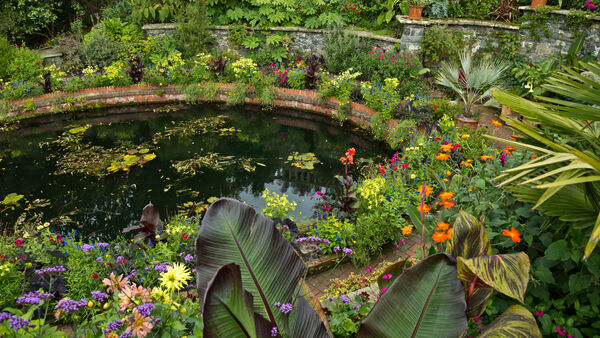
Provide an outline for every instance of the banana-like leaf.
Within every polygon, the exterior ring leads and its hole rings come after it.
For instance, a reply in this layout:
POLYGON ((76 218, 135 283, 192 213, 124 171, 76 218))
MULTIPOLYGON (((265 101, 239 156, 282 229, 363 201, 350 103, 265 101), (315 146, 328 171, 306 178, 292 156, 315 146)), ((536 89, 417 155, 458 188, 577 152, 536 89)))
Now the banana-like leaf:
POLYGON ((243 289, 240 268, 237 264, 232 263, 222 266, 208 283, 206 292, 204 297, 202 310, 204 326, 203 336, 208 337, 262 337, 269 336, 272 328, 275 324, 269 323, 264 317, 253 312, 253 298, 251 294, 243 289))
POLYGON ((445 253, 439 253, 431 256, 405 271, 380 298, 368 316, 364 319, 356 337, 392 337, 396 338, 411 337, 457 337, 467 328, 466 305, 464 295, 463 286, 456 276, 456 262, 453 257, 445 253))
POLYGON ((306 325, 306 323, 315 323, 322 322, 318 315, 304 297, 299 297, 296 306, 296 311, 297 313, 294 320, 291 338, 319 337, 328 337, 329 335, 325 326, 323 325, 306 325))
POLYGON ((520 251, 519 253, 500 255, 493 255, 470 258, 457 257, 458 267, 458 278, 464 282, 471 282, 475 280, 475 276, 486 285, 506 295, 523 302, 529 278, 530 261, 528 255, 520 251))
POLYGON ((250 207, 233 199, 221 198, 212 204, 206 212, 196 243, 196 271, 198 294, 201 304, 207 289, 207 283, 221 266, 231 263, 237 263, 240 267, 244 288, 253 295, 254 311, 268 319, 279 328, 284 328, 289 319, 297 322, 293 327, 316 326, 324 326, 322 321, 301 322, 304 320, 311 320, 319 317, 303 316, 296 318, 297 312, 293 311, 286 315, 274 306, 275 302, 298 304, 297 296, 300 292, 301 280, 306 268, 304 263, 289 243, 284 239, 273 225, 272 220, 258 213, 250 207))
MULTIPOLYGON (((461 209, 459 215, 454 224, 452 235, 447 245, 447 252, 457 257, 471 258, 486 255, 491 255, 492 253, 490 242, 484 224, 483 220, 479 220, 461 209)), ((470 282, 463 281, 463 286, 466 297, 471 292, 466 312, 469 319, 480 316, 485 310, 487 303, 493 292, 493 289, 477 287, 470 291, 470 282)))
POLYGON ((471 258, 486 255, 490 255, 492 252, 490 242, 484 224, 483 220, 479 220, 470 214, 461 209, 458 216, 453 225, 452 235, 449 242, 448 242, 446 251, 456 257, 471 258))
POLYGON ((535 319, 531 313, 525 308, 519 305, 510 305, 503 313, 487 326, 485 331, 477 337, 482 338, 511 338, 509 337, 519 338, 524 337, 541 338, 542 336, 535 319))

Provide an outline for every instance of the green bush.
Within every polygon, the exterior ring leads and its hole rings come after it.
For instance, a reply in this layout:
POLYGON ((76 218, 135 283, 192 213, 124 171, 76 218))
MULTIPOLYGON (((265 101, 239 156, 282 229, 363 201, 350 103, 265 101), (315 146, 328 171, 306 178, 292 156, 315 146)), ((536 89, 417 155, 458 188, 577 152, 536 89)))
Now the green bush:
POLYGON ((446 25, 443 26, 435 25, 430 27, 425 28, 424 34, 420 41, 420 55, 422 58, 424 63, 429 66, 436 66, 443 61, 453 61, 458 59, 459 52, 466 46, 462 32, 450 31, 446 25))
POLYGON ((433 108, 432 112, 436 120, 440 120, 444 115, 446 115, 453 118, 459 115, 461 109, 458 104, 452 102, 446 99, 440 98, 429 99, 428 104, 433 108))
POLYGON ((6 38, 0 35, 0 86, 2 82, 10 77, 10 74, 8 69, 10 62, 13 58, 16 50, 16 47, 11 44, 6 38))
POLYGON ((339 73, 352 67, 353 56, 359 48, 359 37, 346 31, 341 23, 335 23, 324 35, 324 44, 323 55, 325 65, 330 72, 339 73))
POLYGON ((15 100, 22 99, 27 97, 38 96, 43 94, 43 88, 36 82, 29 82, 18 80, 19 81, 14 81, 7 84, 2 88, 2 97, 7 100, 15 100))
POLYGON ((95 66, 103 68, 106 67, 117 60, 120 48, 119 43, 111 39, 102 25, 96 27, 89 33, 85 35, 84 40, 81 46, 81 52, 84 63, 88 66, 95 66))
POLYGON ((35 50, 31 50, 25 47, 18 47, 15 52, 12 59, 9 64, 7 70, 11 80, 14 81, 20 81, 31 82, 40 81, 43 73, 42 59, 35 50))
POLYGON ((211 82, 206 82, 204 83, 196 83, 190 84, 184 88, 183 93, 187 102, 194 104, 198 103, 200 101, 209 101, 213 100, 218 93, 218 87, 217 83, 211 82))
POLYGON ((236 105, 243 104, 244 102, 245 97, 246 99, 248 89, 246 84, 240 82, 236 82, 233 87, 227 94, 228 96, 226 102, 229 105, 236 105))

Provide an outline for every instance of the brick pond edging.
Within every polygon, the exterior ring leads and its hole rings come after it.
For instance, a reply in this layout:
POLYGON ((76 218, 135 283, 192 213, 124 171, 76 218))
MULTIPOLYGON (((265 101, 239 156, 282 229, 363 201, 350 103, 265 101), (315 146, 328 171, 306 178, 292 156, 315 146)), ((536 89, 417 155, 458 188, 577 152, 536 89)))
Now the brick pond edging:
MULTIPOLYGON (((92 88, 70 93, 51 93, 36 97, 12 101, 15 108, 6 118, 9 123, 32 119, 45 118, 51 121, 53 116, 87 110, 107 109, 107 115, 114 114, 121 114, 128 111, 122 107, 154 104, 185 103, 186 100, 181 87, 175 86, 159 87, 147 85, 135 85, 127 87, 110 87, 92 88)), ((319 101, 317 93, 313 91, 282 88, 276 88, 276 96, 272 106, 279 108, 285 108, 303 111, 332 118, 339 106, 338 100, 332 97, 324 102, 319 101)), ((370 119, 376 112, 366 106, 352 102, 350 111, 347 115, 347 120, 352 124, 359 127, 368 128, 370 119)), ((211 100, 205 102, 225 103, 228 97, 227 93, 233 88, 233 83, 220 83, 217 95, 211 100)), ((249 89, 249 94, 244 100, 246 104, 260 105, 259 101, 249 89)), ((395 121, 389 120, 387 125, 396 126, 395 121)))

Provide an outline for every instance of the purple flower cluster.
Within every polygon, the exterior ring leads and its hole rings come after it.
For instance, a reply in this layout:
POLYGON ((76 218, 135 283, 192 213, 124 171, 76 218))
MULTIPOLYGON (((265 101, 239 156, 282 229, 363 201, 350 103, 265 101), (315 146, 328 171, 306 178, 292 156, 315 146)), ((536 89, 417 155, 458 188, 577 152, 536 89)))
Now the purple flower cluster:
POLYGON ((184 261, 187 263, 189 263, 193 261, 194 259, 194 257, 192 255, 188 254, 184 257, 184 261))
POLYGON ((273 337, 277 336, 278 332, 278 328, 277 327, 273 327, 271 330, 271 336, 273 337))
POLYGON ((135 269, 132 269, 130 273, 127 277, 128 279, 132 279, 136 277, 137 275, 137 273, 135 269))
POLYGON ((0 315, 0 322, 2 321, 9 320, 9 328, 16 330, 22 329, 23 328, 27 330, 29 327, 29 321, 27 320, 11 314, 7 312, 1 312, 0 315))
POLYGON ((333 249, 334 252, 336 253, 342 250, 341 249, 339 246, 335 246, 333 249))
POLYGON ((314 244, 310 244, 307 246, 309 249, 313 249, 319 251, 320 251, 323 249, 319 246, 314 244))
POLYGON ((101 257, 97 257, 96 261, 101 262, 103 262, 103 258, 101 257))
POLYGON ((312 236, 311 236, 307 239, 311 242, 322 242, 322 239, 318 237, 312 236))
POLYGON ((275 302, 274 305, 279 308, 282 313, 286 314, 290 312, 293 308, 292 304, 290 303, 286 303, 282 304, 279 302, 275 302))
POLYGON ((150 303, 144 303, 136 308, 137 312, 138 312, 145 317, 151 316, 150 315, 151 313, 154 308, 154 304, 150 303))
POLYGON ((108 243, 102 242, 100 243, 98 243, 97 246, 103 249, 108 247, 109 245, 108 243))
POLYGON ((124 257, 122 256, 118 256, 116 260, 117 264, 125 264, 126 261, 124 257))
POLYGON ((67 269, 63 266, 61 265, 58 265, 54 266, 39 270, 36 270, 35 273, 39 275, 50 274, 55 274, 63 272, 67 271, 65 270, 67 269))
POLYGON ((96 301, 101 303, 105 301, 108 296, 107 294, 100 291, 92 291, 91 294, 93 299, 96 301))
POLYGON ((93 248, 93 246, 88 244, 84 244, 82 245, 81 245, 80 249, 84 252, 86 253, 92 250, 93 248))
POLYGON ((340 299, 343 303, 348 304, 350 303, 350 299, 346 296, 340 296, 340 299))
POLYGON ((305 237, 300 237, 297 239, 296 240, 297 243, 301 243, 307 241, 307 238, 305 237))
POLYGON ((132 337, 132 333, 130 331, 126 331, 124 332, 118 337, 123 338, 128 338, 132 337))
POLYGON ((39 305, 41 304, 42 299, 54 298, 54 293, 46 293, 42 291, 36 291, 24 295, 18 298, 17 301, 18 304, 39 305))
POLYGON ((107 328, 102 330, 103 333, 106 334, 110 333, 110 332, 118 330, 119 327, 123 325, 123 322, 120 320, 118 319, 114 321, 107 324, 107 328))
POLYGON ((357 304, 353 304, 353 309, 355 310, 359 310, 360 308, 361 307, 357 304))
POLYGON ((171 265, 170 264, 169 262, 158 263, 160 262, 154 262, 151 264, 155 265, 154 270, 162 273, 167 272, 167 268, 171 265))
POLYGON ((54 309, 57 310, 61 310, 65 312, 66 313, 70 313, 78 311, 79 309, 84 307, 87 305, 88 301, 86 298, 82 298, 80 301, 76 301, 68 298, 62 298, 55 307, 54 309))
POLYGON ((353 254, 353 250, 348 248, 343 248, 343 250, 342 250, 344 254, 351 255, 353 254))

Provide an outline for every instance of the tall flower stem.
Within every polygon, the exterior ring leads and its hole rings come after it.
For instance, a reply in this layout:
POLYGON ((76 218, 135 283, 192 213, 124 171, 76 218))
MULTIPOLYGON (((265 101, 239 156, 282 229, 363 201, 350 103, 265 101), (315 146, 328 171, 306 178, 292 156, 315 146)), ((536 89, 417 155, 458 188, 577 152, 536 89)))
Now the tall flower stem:
POLYGON ((424 208, 425 192, 426 188, 424 183, 421 187, 420 198, 421 196, 420 205, 420 212, 422 227, 422 237, 421 256, 421 260, 425 260, 425 249, 426 241, 424 215, 424 208))

